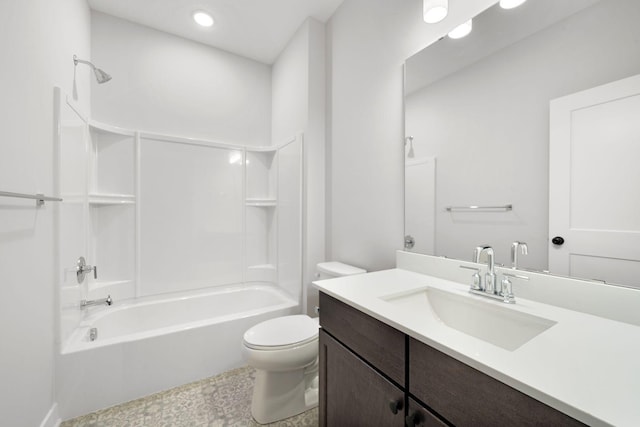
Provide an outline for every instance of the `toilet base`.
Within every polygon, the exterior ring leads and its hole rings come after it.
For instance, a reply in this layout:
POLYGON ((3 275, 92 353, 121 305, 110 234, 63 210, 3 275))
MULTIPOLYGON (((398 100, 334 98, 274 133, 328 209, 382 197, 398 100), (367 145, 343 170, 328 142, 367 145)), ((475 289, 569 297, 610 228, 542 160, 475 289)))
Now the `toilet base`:
POLYGON ((285 372, 277 372, 261 370, 256 370, 256 376, 251 407, 251 413, 256 422, 260 424, 267 424, 288 418, 318 406, 318 366, 317 361, 308 368, 285 372))

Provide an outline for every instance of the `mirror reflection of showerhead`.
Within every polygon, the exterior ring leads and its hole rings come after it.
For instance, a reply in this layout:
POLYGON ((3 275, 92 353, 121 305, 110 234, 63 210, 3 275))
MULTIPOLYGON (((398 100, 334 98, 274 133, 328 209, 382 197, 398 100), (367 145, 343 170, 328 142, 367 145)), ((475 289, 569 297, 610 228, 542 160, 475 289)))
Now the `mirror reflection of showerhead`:
POLYGON ((73 57, 75 67, 79 63, 87 64, 91 67, 94 72, 97 82, 100 84, 104 83, 108 81, 112 78, 109 74, 102 70, 98 68, 90 62, 85 60, 78 59, 75 54, 73 57))
POLYGON ((408 142, 409 144, 409 149, 407 153, 407 157, 409 158, 413 158, 414 157, 413 142, 414 137, 412 136, 407 136, 405 139, 405 146, 406 148, 408 142))

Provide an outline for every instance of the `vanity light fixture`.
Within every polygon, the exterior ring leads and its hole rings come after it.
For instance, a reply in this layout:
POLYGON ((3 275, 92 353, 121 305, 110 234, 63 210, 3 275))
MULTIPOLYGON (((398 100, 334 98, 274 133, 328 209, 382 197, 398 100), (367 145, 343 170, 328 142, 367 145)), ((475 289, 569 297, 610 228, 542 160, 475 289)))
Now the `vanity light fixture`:
POLYGON ((472 21, 471 19, 466 22, 453 29, 453 30, 448 33, 448 36, 453 39, 458 39, 462 38, 466 36, 471 32, 472 28, 472 21))
POLYGON ((214 22, 214 21, 211 15, 206 12, 202 11, 197 11, 193 13, 193 18, 196 23, 203 27, 209 27, 213 26, 214 22))
POLYGON ((443 20, 447 16, 448 12, 448 0, 423 0, 423 18, 426 23, 437 23, 443 20))
POLYGON ((500 3, 501 8, 506 9, 510 9, 515 8, 523 4, 526 0, 500 0, 499 5, 500 3))

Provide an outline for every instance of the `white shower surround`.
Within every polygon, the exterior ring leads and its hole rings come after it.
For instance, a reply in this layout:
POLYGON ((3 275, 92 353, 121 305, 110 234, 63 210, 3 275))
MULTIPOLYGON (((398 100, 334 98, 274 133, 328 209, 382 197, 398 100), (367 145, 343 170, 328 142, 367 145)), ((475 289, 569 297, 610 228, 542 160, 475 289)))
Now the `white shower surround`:
POLYGON ((306 297, 302 284, 302 134, 277 146, 256 147, 141 132, 98 123, 83 115, 70 97, 56 89, 57 108, 56 161, 57 177, 56 192, 64 198, 58 209, 60 315, 56 383, 61 419, 67 419, 242 366, 242 333, 257 323, 278 316, 299 313, 306 297), (75 257, 86 253, 88 262, 99 266, 98 280, 90 278, 79 285, 75 279, 75 257), (115 305, 80 309, 80 299, 100 298, 111 295, 115 305), (98 328, 98 340, 88 341, 88 330, 98 328))
POLYGON ((246 364, 242 354, 242 334, 253 325, 271 318, 299 312, 298 302, 273 285, 252 284, 218 288, 205 292, 141 298, 137 300, 98 309, 84 320, 68 342, 58 359, 58 386, 61 391, 58 403, 62 419, 68 419, 217 374, 246 364), (89 341, 90 328, 97 328, 97 340, 89 341))

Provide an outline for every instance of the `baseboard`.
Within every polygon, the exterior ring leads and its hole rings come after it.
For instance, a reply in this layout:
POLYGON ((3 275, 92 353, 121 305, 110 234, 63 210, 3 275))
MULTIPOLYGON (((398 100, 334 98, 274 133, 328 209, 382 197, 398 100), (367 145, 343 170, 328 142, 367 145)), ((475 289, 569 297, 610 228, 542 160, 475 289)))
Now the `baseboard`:
POLYGON ((61 423, 60 415, 59 415, 57 403, 54 403, 44 419, 40 425, 40 427, 58 427, 61 423))

